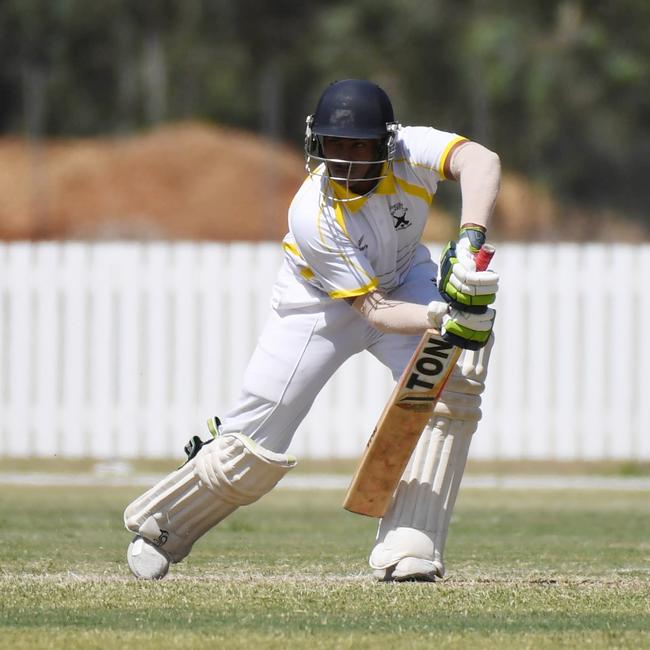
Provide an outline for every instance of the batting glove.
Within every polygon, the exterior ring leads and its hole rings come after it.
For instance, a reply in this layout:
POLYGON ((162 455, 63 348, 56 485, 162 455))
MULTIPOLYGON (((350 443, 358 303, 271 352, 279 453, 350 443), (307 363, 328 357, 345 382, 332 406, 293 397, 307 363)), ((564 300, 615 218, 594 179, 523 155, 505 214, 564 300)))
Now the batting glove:
POLYGON ((428 318, 432 326, 440 330, 445 340, 463 349, 476 350, 486 345, 492 332, 496 313, 494 309, 486 307, 483 313, 475 313, 459 310, 439 301, 434 301, 428 304, 428 318))
POLYGON ((438 288, 442 297, 454 308, 468 312, 478 313, 485 312, 488 306, 495 301, 500 276, 491 271, 477 271, 474 257, 485 241, 485 235, 479 228, 471 227, 461 228, 458 242, 450 241, 442 252, 439 267, 438 288))

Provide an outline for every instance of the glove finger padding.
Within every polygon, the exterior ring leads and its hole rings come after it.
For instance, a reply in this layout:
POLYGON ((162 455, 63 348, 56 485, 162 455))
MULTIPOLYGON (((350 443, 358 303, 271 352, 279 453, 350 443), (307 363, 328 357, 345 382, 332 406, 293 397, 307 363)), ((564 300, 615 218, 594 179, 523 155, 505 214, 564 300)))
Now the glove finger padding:
POLYGON ((496 294, 498 287, 499 278, 497 274, 492 271, 468 271, 460 264, 456 264, 453 268, 449 281, 458 292, 473 296, 496 294))
POLYGON ((469 238, 463 237, 458 243, 450 241, 442 252, 439 267, 438 287, 442 297, 454 307, 467 311, 477 313, 484 312, 488 305, 495 301, 498 288, 499 276, 491 271, 476 271, 475 263, 469 238))
POLYGON ((448 303, 440 301, 431 301, 427 307, 427 314, 428 320, 431 326, 439 330, 442 329, 443 319, 449 312, 449 307, 448 303))
POLYGON ((485 312, 479 314, 462 311, 452 308, 448 314, 442 318, 442 334, 446 340, 464 349, 475 350, 482 348, 486 345, 492 333, 496 311, 487 307, 485 312))

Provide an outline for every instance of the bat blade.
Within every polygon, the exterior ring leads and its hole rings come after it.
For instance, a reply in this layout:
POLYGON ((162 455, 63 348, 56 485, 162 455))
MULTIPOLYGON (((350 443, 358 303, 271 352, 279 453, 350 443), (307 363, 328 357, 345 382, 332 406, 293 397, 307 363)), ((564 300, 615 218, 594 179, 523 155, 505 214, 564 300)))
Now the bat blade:
POLYGON ((435 402, 438 398, 462 351, 443 339, 438 331, 431 329, 426 331, 394 390, 374 429, 349 488, 344 501, 344 508, 352 512, 379 518, 384 515, 395 489, 421 434, 431 415, 435 402))
MULTIPOLYGON (((445 341, 440 333, 430 328, 424 334, 382 413, 366 447, 344 500, 344 508, 352 512, 374 517, 384 516, 395 490, 422 433, 431 415, 433 408, 463 350, 445 341)), ((495 252, 495 248, 489 244, 484 244, 475 258, 477 270, 486 270, 495 252)))

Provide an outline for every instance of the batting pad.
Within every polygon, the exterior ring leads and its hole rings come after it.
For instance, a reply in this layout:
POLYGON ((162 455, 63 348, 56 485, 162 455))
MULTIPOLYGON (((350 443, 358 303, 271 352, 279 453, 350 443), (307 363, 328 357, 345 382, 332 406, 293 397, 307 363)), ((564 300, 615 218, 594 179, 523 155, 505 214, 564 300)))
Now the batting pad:
POLYGON ((486 376, 490 350, 492 346, 492 339, 485 348, 477 351, 466 351, 461 359, 434 409, 434 413, 423 433, 401 478, 390 506, 384 518, 380 522, 375 545, 369 559, 372 569, 389 569, 405 558, 416 558, 434 563, 440 578, 444 575, 443 553, 450 520, 465 468, 470 443, 481 416, 480 404, 486 376))
POLYGON ((241 433, 229 433, 220 436, 202 447, 198 454, 181 468, 173 472, 127 506, 124 515, 124 522, 127 529, 147 539, 166 553, 175 563, 187 556, 196 540, 240 506, 251 504, 270 491, 297 462, 293 456, 271 452, 241 433))

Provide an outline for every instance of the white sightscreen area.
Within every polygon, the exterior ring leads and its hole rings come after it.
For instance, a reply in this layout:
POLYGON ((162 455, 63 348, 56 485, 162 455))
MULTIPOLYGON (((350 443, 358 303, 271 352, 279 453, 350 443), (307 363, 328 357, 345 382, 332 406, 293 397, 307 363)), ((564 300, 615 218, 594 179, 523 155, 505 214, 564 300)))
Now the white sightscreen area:
MULTIPOLYGON (((270 288, 282 257, 280 244, 128 243, 53 242, 0 244, 0 456, 91 457, 100 458, 179 457, 189 436, 205 433, 204 420, 229 408, 267 313, 270 288)), ((647 287, 650 246, 553 244, 519 245, 499 244, 491 267, 502 276, 497 305, 496 341, 484 397, 484 416, 471 448, 471 457, 479 459, 650 459, 650 436, 644 415, 644 399, 650 399, 650 338, 645 331, 650 315, 647 287)), ((369 355, 359 355, 342 367, 318 399, 296 435, 291 451, 302 458, 354 457, 360 453, 392 388, 390 374, 369 355)), ((435 259, 440 246, 430 245, 435 259)))

